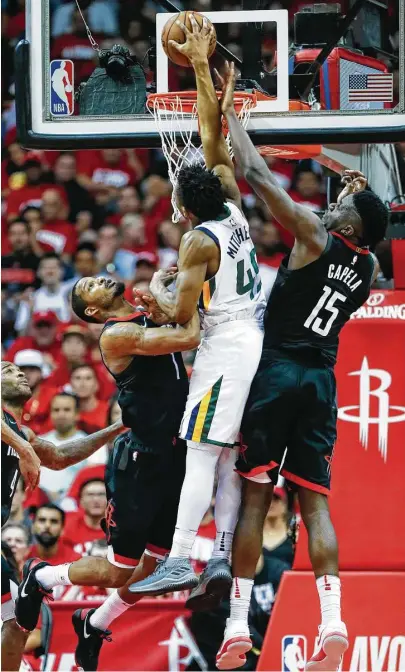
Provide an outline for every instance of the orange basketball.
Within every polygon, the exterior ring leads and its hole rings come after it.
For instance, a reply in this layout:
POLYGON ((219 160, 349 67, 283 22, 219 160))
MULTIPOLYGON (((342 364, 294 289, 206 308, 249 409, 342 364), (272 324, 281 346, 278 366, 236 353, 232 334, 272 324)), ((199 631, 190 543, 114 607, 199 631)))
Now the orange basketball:
MULTIPOLYGON (((177 19, 183 23, 189 30, 193 30, 190 20, 190 16, 192 13, 200 27, 202 26, 203 16, 197 12, 183 11, 170 19, 165 25, 163 29, 161 38, 163 48, 166 54, 171 61, 176 64, 183 67, 191 67, 191 64, 187 57, 181 54, 172 45, 168 45, 169 39, 181 44, 185 43, 186 37, 181 27, 176 24, 177 19)), ((214 51, 216 46, 216 34, 215 27, 211 42, 208 56, 210 57, 214 51)), ((213 24, 206 18, 209 28, 213 24)))

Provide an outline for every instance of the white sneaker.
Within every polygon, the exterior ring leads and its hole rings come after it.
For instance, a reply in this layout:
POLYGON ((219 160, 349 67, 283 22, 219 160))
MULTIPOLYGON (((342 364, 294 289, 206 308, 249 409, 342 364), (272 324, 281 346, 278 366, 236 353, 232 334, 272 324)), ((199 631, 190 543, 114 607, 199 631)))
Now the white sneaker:
POLYGON ((252 643, 248 625, 243 621, 231 621, 231 619, 227 619, 225 632, 223 641, 216 657, 216 665, 219 670, 232 670, 243 666, 246 662, 246 654, 252 647, 252 643))
POLYGON ((305 669, 312 672, 316 671, 329 672, 339 672, 342 662, 343 656, 349 645, 347 630, 345 624, 341 621, 332 621, 324 626, 319 626, 319 632, 314 652, 310 660, 306 664, 305 669))

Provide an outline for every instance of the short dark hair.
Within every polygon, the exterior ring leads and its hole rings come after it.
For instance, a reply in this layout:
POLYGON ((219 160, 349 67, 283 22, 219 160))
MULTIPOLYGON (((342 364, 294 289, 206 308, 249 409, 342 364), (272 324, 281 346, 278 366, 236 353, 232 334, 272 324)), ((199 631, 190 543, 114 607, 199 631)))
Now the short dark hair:
POLYGON ((53 397, 51 401, 51 408, 53 402, 55 398, 59 397, 63 397, 73 399, 75 406, 76 410, 79 410, 79 401, 78 397, 74 394, 65 391, 61 391, 61 392, 56 393, 53 397))
POLYGON ((27 233, 31 232, 30 231, 30 228, 28 223, 22 219, 18 219, 18 218, 13 220, 8 223, 7 227, 8 233, 12 227, 16 224, 17 224, 21 225, 25 227, 27 233))
POLYGON ((87 323, 99 323, 99 320, 92 316, 88 316, 85 312, 87 305, 85 301, 77 294, 77 286, 79 281, 78 280, 72 288, 71 299, 71 306, 74 313, 82 320, 87 323))
POLYGON ((219 216, 224 210, 224 206, 226 201, 221 182, 218 176, 214 174, 213 170, 208 170, 201 163, 196 163, 189 166, 183 166, 179 173, 177 183, 180 199, 184 207, 195 215, 199 220, 204 221, 212 220, 219 216))
POLYGON ((49 510, 56 511, 60 514, 61 518, 62 526, 64 526, 65 522, 66 516, 65 512, 59 507, 55 504, 51 503, 46 503, 44 504, 39 506, 36 511, 35 513, 34 522, 35 522, 41 509, 45 509, 49 510))
POLYGON ((97 380, 98 380, 96 372, 93 367, 90 363, 84 363, 82 364, 77 365, 79 366, 74 367, 72 371, 71 372, 71 376, 78 371, 82 369, 89 369, 93 374, 96 379, 97 380))
POLYGON ((84 488, 88 485, 94 483, 102 483, 105 487, 105 482, 102 478, 98 478, 94 477, 87 480, 82 483, 79 489, 79 500, 82 495, 84 488))
POLYGON ((73 260, 75 260, 78 254, 82 251, 87 251, 91 252, 92 256, 96 254, 96 248, 94 244, 89 241, 88 242, 84 242, 78 245, 73 255, 73 260))
POLYGON ((60 257, 56 252, 51 251, 49 252, 44 253, 40 259, 40 263, 49 259, 56 259, 62 267, 62 261, 60 257))
POLYGON ((384 238, 389 219, 389 213, 388 209, 379 197, 370 190, 364 190, 353 195, 353 203, 362 221, 363 229, 361 244, 369 246, 372 251, 378 242, 384 238))

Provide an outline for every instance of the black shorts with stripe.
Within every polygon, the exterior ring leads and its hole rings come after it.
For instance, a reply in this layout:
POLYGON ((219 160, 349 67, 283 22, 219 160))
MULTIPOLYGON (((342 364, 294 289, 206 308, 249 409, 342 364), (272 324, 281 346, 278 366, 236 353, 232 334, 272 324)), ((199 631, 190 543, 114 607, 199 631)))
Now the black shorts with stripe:
POLYGON ((278 350, 264 352, 252 384, 242 423, 243 444, 247 447, 241 452, 237 465, 239 473, 247 478, 267 472, 272 482, 276 484, 279 472, 284 476, 291 487, 302 486, 325 494, 329 494, 331 463, 336 436, 337 409, 336 402, 336 384, 333 368, 324 364, 314 357, 302 356, 278 350), (285 449, 287 449, 285 459, 282 464, 285 449))
POLYGON ((174 533, 181 490, 185 474, 186 454, 186 443, 180 439, 161 453, 138 452, 130 430, 116 439, 106 470, 107 506, 106 517, 103 523, 108 545, 112 547, 115 563, 135 567, 145 551, 157 557, 162 557, 170 550, 174 533))

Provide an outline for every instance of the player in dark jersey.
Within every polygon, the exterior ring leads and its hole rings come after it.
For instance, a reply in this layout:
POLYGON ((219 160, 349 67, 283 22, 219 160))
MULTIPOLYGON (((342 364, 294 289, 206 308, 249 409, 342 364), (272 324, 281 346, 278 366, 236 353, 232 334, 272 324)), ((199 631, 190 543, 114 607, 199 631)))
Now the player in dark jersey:
POLYGON ((247 619, 255 569, 261 551, 263 525, 279 473, 285 477, 289 486, 298 491, 301 513, 309 538, 309 552, 320 598, 322 621, 314 654, 305 667, 309 670, 337 670, 348 644, 346 627, 341 619, 337 540, 330 516, 327 496, 330 488, 330 470, 336 434, 336 392, 334 372, 340 329, 367 298, 378 269, 374 255, 369 251, 384 237, 389 213, 380 199, 366 188, 366 180, 359 171, 346 171, 344 178, 346 184, 338 200, 321 219, 309 209, 293 201, 279 185, 238 121, 233 105, 234 65, 228 66, 223 81, 222 110, 229 126, 235 157, 249 183, 266 204, 274 218, 295 236, 292 252, 282 262, 267 306, 264 343, 261 361, 252 385, 242 424, 243 439, 248 449, 239 457, 238 470, 244 478, 241 510, 233 547, 233 584, 231 596, 231 614, 217 658, 218 669, 232 669, 242 665, 241 655, 251 647, 247 619))
MULTIPOLYGON (((57 585, 94 585, 119 588, 98 609, 78 610, 73 617, 73 623, 78 639, 76 662, 83 670, 96 670, 101 646, 111 633, 107 629, 111 622, 142 597, 128 592, 127 587, 153 573, 157 563, 170 549, 176 521, 179 499, 185 471, 186 444, 177 437, 188 393, 188 379, 180 351, 197 348, 200 337, 200 325, 197 312, 186 325, 172 327, 163 313, 155 313, 153 322, 123 298, 125 284, 104 278, 85 277, 77 282, 72 291, 72 309, 85 322, 105 323, 100 339, 101 354, 105 365, 114 377, 119 391, 118 402, 122 411, 123 424, 131 429, 116 439, 106 472, 106 481, 108 502, 104 524, 108 545, 107 559, 87 557, 73 563, 54 567, 47 565, 30 573, 38 591, 50 590, 57 585)), ((39 613, 20 597, 21 619, 29 612, 33 620, 39 613)))
MULTIPOLYGON (((121 422, 79 441, 67 441, 58 446, 37 437, 30 429, 20 426, 24 403, 31 397, 31 390, 25 376, 19 368, 10 362, 1 362, 2 425, 1 449, 2 465, 2 492, 1 496, 2 516, 2 526, 6 523, 10 514, 12 500, 21 474, 28 489, 34 489, 38 483, 41 463, 48 468, 59 470, 81 461, 89 456, 122 431, 121 422)), ((14 601, 16 599, 18 583, 13 569, 2 551, 2 667, 7 670, 18 670, 27 634, 16 625, 14 601)), ((25 588, 29 593, 29 586, 24 582, 25 588)), ((20 624, 26 631, 34 628, 26 628, 20 624)), ((27 575, 27 567, 23 573, 27 575)))

